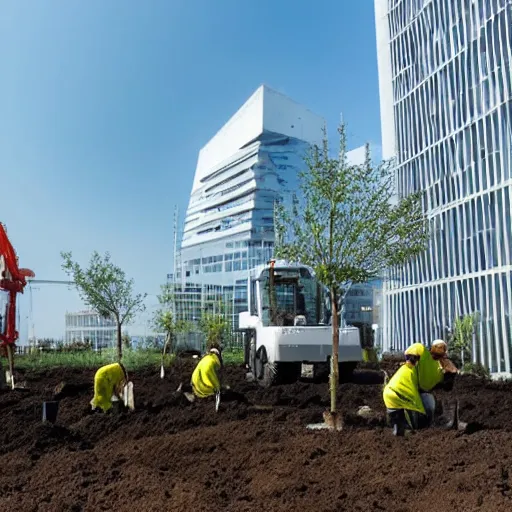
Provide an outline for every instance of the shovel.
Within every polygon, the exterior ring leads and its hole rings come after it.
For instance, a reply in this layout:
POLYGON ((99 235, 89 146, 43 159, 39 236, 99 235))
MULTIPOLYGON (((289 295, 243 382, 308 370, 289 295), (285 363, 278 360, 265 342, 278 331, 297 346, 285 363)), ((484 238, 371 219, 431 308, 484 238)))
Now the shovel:
POLYGON ((123 391, 123 400, 125 407, 126 407, 131 410, 134 410, 134 400, 133 387, 133 383, 130 381, 124 386, 123 391))
POLYGON ((221 399, 221 395, 220 392, 218 392, 216 393, 215 406, 215 412, 218 412, 220 404, 221 399))
POLYGON ((167 346, 167 342, 164 346, 164 348, 162 354, 161 362, 160 377, 162 379, 164 379, 165 375, 164 362, 164 358, 167 346))

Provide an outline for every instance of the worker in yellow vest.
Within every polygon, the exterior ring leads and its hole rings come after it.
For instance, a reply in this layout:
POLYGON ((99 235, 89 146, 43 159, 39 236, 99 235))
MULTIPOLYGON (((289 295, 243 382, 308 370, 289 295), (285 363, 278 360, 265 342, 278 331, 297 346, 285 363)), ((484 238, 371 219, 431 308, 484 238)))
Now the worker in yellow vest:
POLYGON ((209 350, 198 363, 192 374, 190 385, 180 384, 178 391, 183 393, 188 400, 192 403, 196 398, 204 398, 219 394, 221 390, 221 383, 220 374, 223 364, 221 352, 221 348, 219 344, 212 344, 209 350))
POLYGON ((101 367, 96 373, 94 379, 94 396, 90 403, 93 410, 100 407, 105 413, 112 408, 112 396, 116 396, 121 400, 124 386, 128 383, 128 376, 125 367, 120 363, 114 363, 101 367))
POLYGON ((414 430, 430 426, 433 422, 435 407, 435 400, 431 392, 435 388, 441 385, 448 390, 453 387, 453 379, 457 370, 446 356, 446 344, 441 340, 435 340, 430 351, 420 343, 413 344, 405 352, 406 361, 393 376, 384 388, 383 397, 387 409, 388 419, 393 429, 395 435, 404 435, 406 429, 414 430))
POLYGON ((235 401, 241 403, 248 403, 247 398, 242 394, 231 389, 226 385, 222 385, 222 371, 223 367, 222 352, 222 347, 218 344, 212 344, 208 351, 198 363, 192 374, 190 384, 180 384, 177 391, 183 393, 189 402, 194 402, 196 398, 206 398, 215 396, 216 400, 215 410, 218 410, 222 398, 222 402, 230 402, 235 401))

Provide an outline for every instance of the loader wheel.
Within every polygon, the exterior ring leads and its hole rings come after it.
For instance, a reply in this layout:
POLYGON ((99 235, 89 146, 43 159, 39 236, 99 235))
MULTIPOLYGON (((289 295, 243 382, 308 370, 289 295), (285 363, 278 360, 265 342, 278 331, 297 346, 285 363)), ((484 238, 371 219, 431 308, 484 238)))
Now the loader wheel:
POLYGON ((270 363, 268 362, 264 364, 263 371, 263 375, 262 379, 258 381, 261 386, 265 388, 268 388, 278 383, 279 381, 279 376, 278 365, 275 363, 270 363))
POLYGON ((256 353, 255 362, 255 377, 257 382, 263 387, 267 388, 271 386, 277 382, 278 371, 277 370, 277 365, 274 363, 270 363, 268 360, 265 348, 261 347, 256 353))
POLYGON ((267 356, 265 348, 261 347, 256 354, 255 363, 255 377, 260 386, 267 388, 273 385, 295 383, 300 375, 300 363, 286 362, 269 362, 267 356))

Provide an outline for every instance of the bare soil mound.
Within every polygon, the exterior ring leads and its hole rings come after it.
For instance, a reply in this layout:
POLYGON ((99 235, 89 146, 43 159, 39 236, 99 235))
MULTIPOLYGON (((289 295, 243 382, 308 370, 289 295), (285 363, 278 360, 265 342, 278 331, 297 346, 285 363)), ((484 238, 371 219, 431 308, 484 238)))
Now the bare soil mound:
POLYGON ((185 359, 175 364, 162 381, 156 368, 132 375, 137 411, 116 415, 91 412, 89 402, 92 396, 93 371, 54 371, 25 374, 29 390, 0 391, 0 510, 25 511, 133 511, 250 510, 281 511, 312 510, 316 512, 351 510, 428 511, 512 510, 512 385, 508 383, 488 383, 473 377, 460 376, 451 393, 436 393, 439 400, 459 398, 462 420, 473 424, 472 435, 432 429, 397 440, 385 426, 385 412, 382 401, 382 372, 366 368, 356 372, 352 383, 340 385, 340 402, 346 426, 341 433, 306 431, 305 424, 320 421, 329 401, 328 385, 305 382, 265 389, 246 381, 243 367, 226 367, 227 380, 234 392, 246 396, 248 403, 234 401, 221 404, 221 410, 216 415, 213 402, 207 399, 190 404, 174 391, 181 381, 188 380, 195 362, 185 359), (61 382, 59 415, 56 425, 41 424, 42 402, 55 397, 55 386, 61 382), (367 419, 357 415, 358 408, 367 405, 373 410, 367 419))

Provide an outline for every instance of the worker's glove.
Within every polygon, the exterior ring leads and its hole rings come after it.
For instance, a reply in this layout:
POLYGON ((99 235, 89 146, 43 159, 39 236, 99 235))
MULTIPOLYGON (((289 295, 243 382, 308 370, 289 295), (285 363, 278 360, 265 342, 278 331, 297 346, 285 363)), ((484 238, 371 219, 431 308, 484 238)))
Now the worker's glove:
POLYGON ((445 358, 440 359, 439 362, 445 374, 449 374, 450 373, 455 374, 459 371, 458 370, 451 360, 445 357, 445 358))

